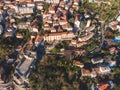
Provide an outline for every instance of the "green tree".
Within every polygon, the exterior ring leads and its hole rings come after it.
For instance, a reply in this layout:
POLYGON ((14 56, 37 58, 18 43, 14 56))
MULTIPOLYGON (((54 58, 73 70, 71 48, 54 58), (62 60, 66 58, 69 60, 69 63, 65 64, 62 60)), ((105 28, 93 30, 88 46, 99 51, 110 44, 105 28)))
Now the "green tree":
POLYGON ((49 5, 50 4, 46 3, 43 8, 44 8, 44 11, 48 11, 49 7, 49 5))
POLYGON ((55 47, 54 49, 53 47, 52 53, 56 54, 60 52, 60 50, 59 49, 55 47))

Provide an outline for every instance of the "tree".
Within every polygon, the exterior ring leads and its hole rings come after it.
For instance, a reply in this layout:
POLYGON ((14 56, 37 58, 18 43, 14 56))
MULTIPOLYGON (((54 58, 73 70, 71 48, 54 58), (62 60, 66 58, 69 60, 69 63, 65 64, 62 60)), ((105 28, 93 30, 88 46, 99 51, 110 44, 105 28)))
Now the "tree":
POLYGON ((46 3, 43 8, 44 8, 44 11, 48 11, 49 7, 49 5, 50 4, 46 3))
POLYGON ((105 38, 114 38, 114 35, 112 31, 108 30, 106 30, 104 34, 105 36, 105 38))
POLYGON ((56 54, 60 52, 60 50, 59 49, 55 47, 54 49, 53 47, 52 53, 56 54))

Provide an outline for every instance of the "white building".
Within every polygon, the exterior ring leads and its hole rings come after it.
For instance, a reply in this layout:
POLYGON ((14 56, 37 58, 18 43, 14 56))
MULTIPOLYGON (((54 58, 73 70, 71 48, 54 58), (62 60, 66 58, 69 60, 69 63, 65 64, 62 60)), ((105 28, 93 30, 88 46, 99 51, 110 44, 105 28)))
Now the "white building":
POLYGON ((33 12, 33 8, 29 7, 19 7, 19 13, 22 14, 32 14, 33 12))
POLYGON ((34 8, 35 7, 35 3, 33 2, 27 2, 27 7, 31 7, 34 8))
POLYGON ((82 76, 85 76, 83 77, 87 76, 88 77, 92 77, 92 78, 97 76, 96 72, 95 71, 91 71, 88 69, 82 68, 81 70, 82 76))
POLYGON ((35 2, 44 2, 46 0, 32 0, 35 2))
POLYGON ((117 21, 120 22, 120 14, 117 18, 117 21))
POLYGON ((92 21, 90 18, 88 21, 87 19, 86 29, 88 26, 89 28, 92 21))
POLYGON ((111 71, 110 67, 103 65, 99 65, 95 68, 92 69, 98 74, 107 74, 111 72, 111 71))
POLYGON ((47 3, 54 3, 59 4, 60 0, 46 0, 47 3))
POLYGON ((100 57, 95 57, 97 58, 92 58, 91 61, 93 64, 103 63, 104 59, 100 57))
POLYGON ((30 69, 34 64, 35 60, 35 56, 34 58, 33 55, 36 56, 36 53, 34 52, 35 53, 28 51, 27 50, 26 54, 20 57, 20 62, 16 67, 15 73, 14 73, 13 77, 14 83, 17 87, 22 88, 19 90, 27 90, 24 88, 28 88, 26 86, 26 84, 29 84, 29 82, 28 78, 30 74, 30 69))
POLYGON ((74 23, 74 27, 75 27, 79 28, 80 24, 79 17, 79 15, 76 15, 74 23))
POLYGON ((105 74, 110 73, 111 69, 107 66, 100 66, 99 69, 101 74, 105 74))
POLYGON ((49 42, 51 41, 58 40, 56 41, 63 40, 70 40, 75 37, 74 33, 72 32, 61 32, 59 33, 58 31, 57 33, 53 33, 47 34, 44 35, 44 40, 49 42))

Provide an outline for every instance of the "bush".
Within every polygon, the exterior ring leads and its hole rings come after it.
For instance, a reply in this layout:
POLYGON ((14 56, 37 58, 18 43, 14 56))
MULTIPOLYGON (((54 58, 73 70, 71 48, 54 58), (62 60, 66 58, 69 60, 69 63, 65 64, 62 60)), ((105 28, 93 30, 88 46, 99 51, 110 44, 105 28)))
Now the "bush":
POLYGON ((53 47, 52 53, 56 54, 60 52, 60 50, 59 49, 55 47, 54 49, 53 47))

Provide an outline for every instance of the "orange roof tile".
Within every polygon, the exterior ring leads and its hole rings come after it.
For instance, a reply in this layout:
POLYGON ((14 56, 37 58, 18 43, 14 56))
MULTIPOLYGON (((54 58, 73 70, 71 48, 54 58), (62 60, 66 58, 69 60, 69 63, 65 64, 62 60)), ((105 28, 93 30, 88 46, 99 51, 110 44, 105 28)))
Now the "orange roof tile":
POLYGON ((17 33, 16 36, 20 36, 22 37, 24 36, 20 33, 17 33))
POLYGON ((106 90, 110 85, 107 83, 103 83, 99 85, 99 89, 102 90, 106 90))
POLYGON ((38 34, 35 40, 35 42, 39 42, 43 37, 39 35, 38 34))
POLYGON ((115 51, 117 49, 115 47, 111 47, 110 49, 109 47, 109 51, 115 51))
POLYGON ((78 41, 75 39, 73 39, 72 38, 71 43, 76 43, 76 45, 78 41))
POLYGON ((27 2, 27 4, 36 4, 33 2, 27 2))
POLYGON ((74 0, 74 2, 78 3, 80 1, 78 0, 74 0))
POLYGON ((74 60, 76 61, 72 62, 76 65, 82 65, 84 64, 79 61, 74 60))
POLYGON ((57 30, 53 27, 51 27, 50 30, 52 31, 57 30))
POLYGON ((92 72, 88 69, 82 69, 82 73, 85 74, 90 75, 91 73, 92 72))
POLYGON ((117 25, 112 25, 111 28, 112 30, 116 30, 117 29, 117 25))
POLYGON ((83 42, 85 41, 77 43, 77 47, 80 47, 86 44, 87 44, 87 42, 83 42))
POLYGON ((101 70, 97 67, 93 68, 93 70, 97 73, 101 72, 99 71, 101 70))
POLYGON ((62 26, 63 29, 72 28, 72 26, 68 23, 63 25, 62 26))

